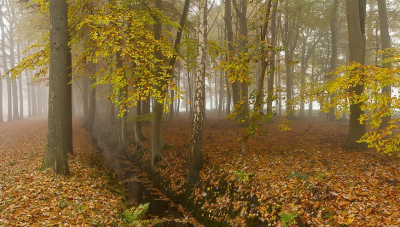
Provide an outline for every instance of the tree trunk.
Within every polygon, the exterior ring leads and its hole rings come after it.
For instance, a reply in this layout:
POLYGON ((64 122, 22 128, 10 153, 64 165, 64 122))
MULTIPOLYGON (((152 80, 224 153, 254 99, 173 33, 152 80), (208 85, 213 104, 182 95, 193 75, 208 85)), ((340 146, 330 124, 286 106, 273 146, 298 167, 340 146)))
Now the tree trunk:
MULTIPOLYGON (((119 114, 120 116, 122 112, 122 116, 119 119, 119 135, 118 146, 117 150, 122 153, 126 153, 129 144, 127 132, 127 108, 126 103, 121 104, 121 100, 122 101, 127 99, 127 86, 120 88, 118 99, 120 103, 119 108, 119 114)), ((117 68, 120 69, 123 67, 123 62, 121 58, 121 56, 119 52, 116 53, 117 68)))
MULTIPOLYGON (((274 99, 274 87, 275 67, 275 58, 276 54, 274 50, 271 55, 270 64, 270 70, 268 82, 268 87, 267 94, 268 92, 267 101, 267 115, 270 119, 273 115, 273 109, 272 104, 274 99)), ((273 10, 271 16, 271 42, 274 47, 277 39, 277 33, 278 35, 277 28, 277 21, 276 23, 277 17, 277 11, 278 1, 275 1, 273 5, 273 10)))
POLYGON ((3 103, 2 99, 3 101, 2 89, 3 85, 2 84, 2 78, 0 78, 0 123, 3 123, 3 103))
MULTIPOLYGON (((227 32, 228 52, 232 55, 234 54, 233 37, 233 33, 232 12, 232 7, 231 0, 225 0, 225 24, 227 32)), ((232 97, 234 105, 240 101, 240 96, 239 81, 236 81, 231 84, 232 90, 232 97)), ((227 72, 226 76, 229 78, 231 73, 232 72, 227 72)), ((229 61, 229 55, 226 60, 229 61)))
POLYGON ((32 102, 31 91, 30 78, 29 71, 26 70, 25 73, 27 88, 27 99, 28 103, 27 101, 28 107, 28 116, 31 117, 32 115, 32 102))
POLYGON ((89 87, 89 80, 88 75, 84 75, 82 78, 82 96, 83 114, 83 120, 84 124, 86 124, 88 115, 88 97, 89 97, 88 93, 89 87))
MULTIPOLYGON (((331 72, 336 69, 337 65, 338 47, 338 22, 337 18, 338 14, 339 1, 338 0, 334 0, 333 5, 332 15, 331 28, 331 33, 332 51, 331 56, 330 67, 329 71, 331 72)), ((329 121, 333 122, 336 118, 335 111, 335 107, 331 107, 329 111, 329 121)), ((334 100, 332 100, 335 96, 335 94, 331 94, 330 97, 331 102, 334 100)), ((330 74, 329 78, 332 79, 335 77, 331 75, 330 74)))
MULTIPOLYGON (((18 91, 16 78, 12 79, 12 85, 11 83, 12 89, 12 93, 13 111, 13 120, 17 120, 21 117, 19 117, 18 103, 18 91)), ((13 32, 13 28, 11 25, 9 37, 10 36, 9 42, 10 48, 10 64, 11 68, 15 68, 14 43, 12 32, 13 32)))
MULTIPOLYGON (((19 118, 22 119, 23 119, 24 111, 24 104, 23 99, 24 101, 23 94, 22 76, 22 74, 21 74, 18 79, 19 93, 19 118)), ((18 44, 17 45, 17 61, 20 62, 21 58, 20 54, 21 52, 20 47, 22 46, 18 44)))
POLYGON ((196 183, 200 180, 199 173, 203 163, 203 156, 201 148, 202 144, 203 121, 205 106, 205 87, 206 53, 207 31, 207 18, 206 14, 207 10, 207 0, 200 0, 199 5, 200 24, 198 32, 198 49, 197 60, 196 83, 195 97, 194 104, 194 114, 192 124, 191 138, 190 142, 189 153, 189 169, 187 177, 187 182, 190 186, 196 183))
POLYGON ((42 90, 42 86, 41 85, 37 87, 37 101, 38 111, 38 115, 42 115, 43 113, 43 98, 42 94, 43 94, 42 90))
POLYGON ((68 109, 70 106, 66 101, 70 100, 68 89, 69 76, 68 63, 69 52, 68 43, 69 39, 68 32, 68 5, 66 1, 62 0, 53 0, 49 2, 50 20, 50 47, 49 96, 48 128, 47 139, 47 143, 45 155, 42 165, 42 169, 48 168, 50 167, 55 173, 65 175, 69 174, 68 159, 68 148, 73 146, 68 144, 73 142, 68 137, 68 113, 72 110, 68 109))
MULTIPOLYGON (((89 105, 87 119, 87 125, 86 125, 89 132, 93 133, 93 129, 96 116, 96 86, 95 86, 91 88, 90 92, 89 101, 89 105)), ((91 73, 92 77, 91 76, 90 82, 92 86, 95 85, 96 81, 96 78, 94 74, 96 73, 96 65, 93 63, 89 63, 90 67, 91 68, 93 72, 91 73)))
MULTIPOLYGON (((382 47, 383 50, 390 48, 391 48, 391 42, 389 32, 388 17, 386 7, 386 0, 378 0, 379 23, 380 27, 380 32, 382 47)), ((382 122, 377 130, 381 130, 387 127, 388 123, 391 119, 391 115, 382 118, 382 122)), ((387 98, 390 99, 391 97, 391 85, 387 85, 389 86, 384 86, 382 89, 382 93, 385 93, 387 98)), ((391 103, 389 100, 387 108, 391 109, 391 103)), ((383 66, 385 67, 389 67, 391 66, 387 64, 383 66)), ((389 57, 387 54, 383 57, 385 58, 389 57)))
MULTIPOLYGON (((152 125, 151 134, 151 168, 153 169, 155 164, 163 159, 163 143, 161 131, 161 127, 163 107, 163 102, 158 100, 154 100, 153 105, 152 125)), ((154 37, 156 41, 161 39, 161 33, 162 25, 159 19, 160 18, 156 18, 156 22, 153 26, 154 37)), ((160 50, 155 50, 155 57, 160 60, 162 59, 162 54, 160 50)), ((156 7, 160 10, 162 9, 162 0, 156 0, 155 3, 156 7)), ((157 69, 155 77, 160 77, 159 72, 157 69)), ((162 86, 156 88, 161 92, 162 86)))
MULTIPOLYGON (((3 18, 3 13, 0 9, 0 21, 1 36, 2 56, 2 60, 3 64, 4 72, 7 72, 8 70, 7 61, 7 57, 8 55, 6 51, 6 45, 5 26, 3 18)), ((11 121, 12 119, 12 96, 10 75, 8 74, 6 74, 6 78, 7 92, 7 121, 11 121)))
POLYGON ((142 114, 142 110, 141 105, 142 101, 140 100, 138 100, 136 107, 136 118, 134 122, 134 129, 136 145, 136 149, 141 152, 144 151, 143 140, 144 142, 145 138, 142 133, 142 124, 139 118, 142 114))
MULTIPOLYGON (((241 144, 241 151, 242 155, 246 155, 248 152, 248 140, 252 132, 255 130, 257 121, 259 116, 259 110, 263 101, 263 85, 267 67, 271 57, 274 50, 269 51, 264 49, 262 53, 262 58, 261 69, 257 85, 256 96, 253 113, 250 118, 249 123, 249 127, 245 131, 242 137, 241 144), (270 54, 268 55, 268 51, 270 54)), ((261 42, 266 41, 266 31, 268 28, 268 22, 270 18, 271 7, 272 3, 271 1, 267 1, 266 14, 265 18, 265 22, 263 26, 263 31, 261 34, 261 42)))
MULTIPOLYGON (((349 47, 349 51, 350 55, 349 59, 350 63, 355 61, 359 63, 364 64, 365 60, 365 47, 366 43, 365 32, 365 24, 366 4, 366 0, 346 0, 346 5, 348 29, 349 47)), ((350 104, 350 117, 349 132, 347 140, 344 145, 345 148, 354 149, 358 150, 367 148, 366 144, 357 142, 366 132, 366 125, 360 123, 359 119, 364 112, 361 108, 362 102, 350 104)), ((364 90, 364 86, 361 82, 357 85, 349 89, 349 93, 355 93, 355 95, 361 95, 364 90)))

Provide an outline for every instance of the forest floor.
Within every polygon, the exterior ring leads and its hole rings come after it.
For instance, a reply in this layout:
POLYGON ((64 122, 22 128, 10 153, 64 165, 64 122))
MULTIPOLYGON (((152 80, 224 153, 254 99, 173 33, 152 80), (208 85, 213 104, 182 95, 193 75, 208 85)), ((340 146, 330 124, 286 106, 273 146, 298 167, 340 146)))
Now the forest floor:
POLYGON ((74 154, 69 156, 70 175, 66 177, 55 175, 50 169, 39 171, 44 155, 46 143, 47 123, 46 117, 41 116, 32 118, 4 123, 0 125, 0 226, 59 226, 63 225, 74 226, 120 226, 124 224, 123 214, 127 204, 121 188, 116 184, 112 174, 104 164, 101 156, 93 142, 89 133, 79 126, 80 122, 75 120, 73 129, 74 139, 73 145, 74 154))
MULTIPOLYGON (((400 222, 400 158, 377 153, 374 149, 360 152, 345 150, 340 147, 345 141, 348 130, 348 121, 330 122, 319 118, 312 119, 294 120, 290 126, 292 131, 279 131, 279 121, 265 124, 265 129, 268 133, 252 137, 249 142, 249 154, 245 156, 240 155, 240 139, 244 130, 234 122, 219 118, 214 118, 209 114, 204 124, 203 143, 202 149, 205 161, 201 174, 201 183, 193 188, 185 187, 185 181, 188 165, 188 150, 190 138, 190 122, 188 117, 171 120, 165 119, 163 123, 163 139, 171 147, 164 151, 164 160, 155 166, 155 175, 161 179, 164 190, 177 199, 185 202, 187 207, 208 226, 269 226, 352 226, 398 226, 400 222)), ((146 152, 142 155, 136 153, 132 145, 131 151, 147 169, 150 163, 150 140, 145 141, 146 152)), ((150 123, 144 123, 144 131, 145 138, 150 138, 150 123)))

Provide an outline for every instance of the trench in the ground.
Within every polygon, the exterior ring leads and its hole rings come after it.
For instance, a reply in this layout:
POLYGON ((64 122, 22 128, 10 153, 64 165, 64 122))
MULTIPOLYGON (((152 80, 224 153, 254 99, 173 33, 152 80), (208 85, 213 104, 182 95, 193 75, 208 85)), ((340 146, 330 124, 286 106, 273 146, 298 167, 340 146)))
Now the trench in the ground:
POLYGON ((149 207, 148 211, 151 215, 156 216, 164 221, 159 226, 178 227, 195 226, 188 222, 188 217, 184 217, 178 210, 177 205, 175 204, 159 190, 154 185, 142 172, 142 170, 133 163, 124 157, 124 156, 117 153, 102 140, 96 136, 94 138, 96 139, 97 145, 107 164, 116 174, 123 187, 126 189, 129 200, 134 200, 138 203, 144 204, 149 202, 149 207))

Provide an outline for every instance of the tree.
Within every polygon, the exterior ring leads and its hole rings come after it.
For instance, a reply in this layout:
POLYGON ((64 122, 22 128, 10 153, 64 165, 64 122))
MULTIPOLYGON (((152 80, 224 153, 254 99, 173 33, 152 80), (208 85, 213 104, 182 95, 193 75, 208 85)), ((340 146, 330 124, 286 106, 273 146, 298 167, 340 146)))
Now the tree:
POLYGON ((187 177, 187 183, 190 185, 197 183, 200 179, 199 172, 203 163, 203 157, 201 148, 202 144, 202 139, 203 125, 205 106, 205 85, 206 63, 206 54, 207 32, 207 0, 200 0, 199 5, 199 18, 198 41, 197 66, 196 73, 196 79, 194 103, 194 113, 192 123, 192 127, 189 151, 189 169, 187 177))
MULTIPOLYGON (((349 62, 357 62, 364 65, 365 59, 365 43, 366 45, 365 31, 366 0, 346 0, 346 9, 348 29, 349 49, 349 62)), ((352 100, 350 104, 350 115, 349 132, 348 137, 344 145, 345 148, 360 150, 361 149, 365 149, 367 147, 365 143, 360 143, 356 142, 366 133, 366 125, 360 122, 360 117, 366 112, 361 108, 362 104, 362 101, 352 100)), ((349 93, 353 93, 356 95, 361 95, 364 90, 364 85, 361 83, 357 83, 356 87, 350 87, 349 93)), ((358 76, 360 80, 364 80, 363 79, 362 75, 353 75, 354 77, 358 76)), ((355 71, 350 73, 356 72, 360 73, 360 71, 353 70, 355 71)))
MULTIPOLYGON (((391 48, 391 44, 389 32, 389 28, 388 17, 386 7, 386 0, 378 0, 378 4, 380 35, 383 50, 388 50, 388 48, 391 48)), ((381 125, 380 124, 379 130, 386 128, 391 118, 391 114, 383 117, 381 125)), ((386 97, 391 97, 391 91, 392 89, 390 85, 382 87, 382 92, 386 94, 388 96, 386 97)), ((388 59, 388 57, 387 53, 383 56, 388 59)), ((387 64, 383 66, 385 67, 389 67, 391 66, 387 64)), ((391 108, 390 104, 387 108, 391 108)))
POLYGON ((69 39, 68 32, 68 3, 63 0, 53 0, 49 2, 50 20, 50 49, 49 92, 48 132, 47 137, 47 143, 45 155, 42 165, 42 169, 48 168, 50 167, 56 174, 66 175, 69 173, 68 160, 68 154, 71 141, 68 136, 68 130, 70 130, 68 126, 68 112, 70 111, 68 102, 71 101, 68 90, 69 74, 68 64, 69 50, 68 43, 69 39))
MULTIPOLYGON (((161 127, 163 108, 163 100, 157 100, 155 99, 153 103, 153 111, 151 135, 151 165, 153 169, 154 164, 163 159, 163 143, 161 131, 161 127)), ((153 26, 154 40, 161 40, 162 23, 158 17, 156 17, 155 22, 153 26)), ((154 55, 158 61, 162 61, 162 55, 161 50, 157 49, 154 55)), ((162 7, 162 0, 156 0, 156 8, 161 11, 162 7)), ((154 77, 161 77, 161 70, 157 68, 155 72, 156 76, 154 77)), ((161 93, 163 84, 156 87, 157 91, 161 93)))
POLYGON ((2 95, 2 85, 3 87, 2 82, 2 77, 0 77, 0 123, 3 123, 3 108, 2 104, 3 106, 2 95))
MULTIPOLYGON (((338 0, 334 0, 333 5, 332 11, 331 28, 331 40, 332 44, 331 46, 332 50, 330 63, 330 67, 329 71, 334 71, 337 66, 338 46, 338 26, 337 13, 339 5, 339 4, 338 0)), ((334 121, 336 117, 335 114, 335 107, 331 107, 329 111, 329 121, 334 121)), ((331 94, 330 97, 332 100, 335 94, 331 94)))
POLYGON ((12 119, 12 92, 10 75, 7 73, 8 69, 7 62, 7 57, 8 55, 6 51, 6 36, 3 12, 4 11, 0 10, 0 19, 1 39, 2 59, 4 70, 6 74, 5 77, 6 77, 7 91, 7 121, 11 121, 12 119))

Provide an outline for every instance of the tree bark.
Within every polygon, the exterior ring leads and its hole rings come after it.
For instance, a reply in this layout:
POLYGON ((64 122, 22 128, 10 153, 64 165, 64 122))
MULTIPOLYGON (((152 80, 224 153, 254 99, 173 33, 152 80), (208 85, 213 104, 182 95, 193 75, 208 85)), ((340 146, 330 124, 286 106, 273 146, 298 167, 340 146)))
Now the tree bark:
MULTIPOLYGON (((259 114, 259 109, 261 109, 261 105, 263 102, 263 85, 267 67, 271 57, 274 50, 263 50, 262 57, 261 69, 257 85, 256 96, 254 107, 254 112, 251 116, 249 122, 249 128, 245 130, 245 131, 242 137, 241 144, 241 151, 242 155, 246 155, 248 152, 248 140, 252 132, 256 126, 257 119, 259 114), (270 53, 269 55, 266 53, 270 53)), ((265 22, 263 27, 263 31, 261 35, 261 42, 265 41, 266 37, 266 31, 268 28, 268 22, 270 18, 270 15, 272 3, 271 1, 267 1, 266 13, 265 22)))
MULTIPOLYGON (((19 118, 22 119, 23 119, 24 111, 24 102, 23 91, 22 78, 22 74, 21 74, 18 79, 18 83, 19 89, 18 88, 19 94, 19 118)), ((17 45, 17 61, 20 62, 21 58, 20 54, 21 52, 20 47, 22 46, 18 44, 17 45)))
POLYGON ((207 0, 200 0, 199 5, 200 24, 198 32, 198 47, 197 60, 196 81, 196 85, 194 105, 194 112, 192 124, 191 138, 190 142, 189 153, 189 169, 187 177, 187 182, 190 186, 196 183, 200 180, 199 173, 203 163, 203 156, 201 148, 202 144, 203 121, 204 117, 205 103, 205 75, 206 53, 207 31, 207 0))
MULTIPOLYGON (((274 50, 271 55, 270 64, 270 70, 268 82, 268 88, 267 93, 268 91, 267 102, 267 115, 269 118, 273 116, 273 109, 272 104, 274 99, 274 87, 275 67, 275 58, 276 54, 274 50)), ((273 10, 271 16, 271 43, 275 44, 277 37, 276 37, 278 33, 277 30, 277 21, 276 23, 277 17, 277 11, 278 1, 275 1, 273 5, 273 10)))
MULTIPOLYGON (((389 32, 389 28, 387 11, 386 6, 386 0, 377 0, 378 2, 379 21, 380 29, 380 36, 383 50, 390 48, 391 48, 391 42, 389 32)), ((381 130, 387 127, 388 123, 391 119, 391 115, 387 116, 382 117, 382 122, 377 130, 381 130)), ((390 99, 391 97, 391 85, 387 85, 389 86, 384 86, 382 89, 382 93, 385 93, 387 98, 390 99)), ((391 107, 391 103, 389 100, 387 108, 390 109, 391 107)), ((386 53, 383 58, 387 58, 389 57, 386 53)), ((385 63, 384 67, 390 67, 390 65, 386 64, 385 63)))
MULTIPOLYGON (((154 100, 153 105, 152 125, 151 134, 151 168, 153 169, 155 164, 163 159, 163 143, 161 131, 161 127, 163 107, 163 101, 154 100)), ((159 19, 160 18, 156 18, 156 22, 153 26, 153 31, 155 40, 161 40, 161 33, 162 25, 159 19)), ((156 0, 155 3, 157 9, 160 10, 162 9, 162 0, 156 0)), ((162 54, 160 50, 156 50, 155 53, 156 58, 160 60, 162 59, 162 54)), ((156 77, 160 77, 158 69, 155 73, 156 73, 156 77)), ((156 89, 161 92, 161 86, 156 89)))
POLYGON ((73 145, 68 144, 73 142, 68 137, 68 115, 70 105, 67 103, 70 99, 68 89, 69 75, 68 64, 69 50, 68 43, 69 39, 68 32, 68 5, 66 1, 62 0, 53 0, 49 2, 50 20, 50 47, 49 96, 48 130, 46 151, 42 165, 42 169, 48 168, 50 167, 55 173, 65 175, 69 174, 68 159, 68 148, 73 145))
MULTIPOLYGON (((331 45, 332 50, 330 63, 330 67, 329 71, 331 72, 336 69, 337 65, 338 47, 338 22, 337 18, 338 14, 339 1, 338 0, 334 0, 333 5, 332 13, 331 30, 331 39, 332 47, 331 45)), ((329 111, 329 115, 328 117, 331 122, 335 121, 336 117, 335 112, 335 107, 331 107, 329 111)), ((331 94, 330 97, 331 102, 333 101, 332 100, 335 96, 335 94, 331 94)), ((334 77, 335 76, 331 75, 330 74, 329 79, 333 79, 334 77)))
MULTIPOLYGON (((366 4, 366 0, 346 0, 346 5, 348 29, 349 47, 349 51, 350 55, 349 60, 351 62, 357 62, 364 65, 365 59, 365 47, 366 43, 365 32, 365 24, 366 4)), ((350 104, 350 117, 349 132, 348 137, 344 145, 345 148, 359 150, 366 149, 367 145, 364 143, 360 143, 356 142, 366 133, 366 125, 360 123, 359 119, 364 112, 361 108, 362 102, 350 104)), ((361 95, 364 90, 364 86, 361 82, 357 85, 349 89, 349 93, 353 93, 356 95, 361 95)))
MULTIPOLYGON (((234 53, 233 38, 233 33, 232 12, 232 7, 231 0, 225 0, 225 23, 227 35, 228 50, 231 55, 235 54, 234 53)), ((232 90, 232 97, 234 105, 240 101, 240 96, 239 91, 240 93, 239 85, 239 81, 236 81, 231 84, 232 90)), ((231 72, 227 71, 226 74, 227 78, 229 78, 231 73, 231 72)), ((231 57, 227 56, 227 61, 229 61, 231 57)))
MULTIPOLYGON (((4 72, 8 72, 7 57, 8 55, 6 51, 6 38, 5 34, 6 34, 5 30, 5 26, 3 18, 3 13, 0 9, 0 19, 1 39, 2 59, 3 64, 4 72)), ((7 95, 7 121, 11 121, 12 119, 12 98, 11 83, 10 75, 6 74, 7 95)))
MULTIPOLYGON (((92 86, 96 84, 96 75, 95 77, 96 71, 96 64, 92 62, 87 62, 87 65, 88 73, 86 76, 90 78, 90 88, 88 103, 88 108, 86 118, 86 128, 87 128, 89 132, 93 133, 93 129, 96 116, 96 86, 92 86)), ((86 96, 87 100, 88 96, 86 96)))
POLYGON ((3 93, 2 89, 3 85, 2 84, 2 78, 0 78, 0 123, 3 123, 3 98, 2 91, 3 93))

